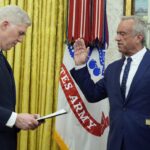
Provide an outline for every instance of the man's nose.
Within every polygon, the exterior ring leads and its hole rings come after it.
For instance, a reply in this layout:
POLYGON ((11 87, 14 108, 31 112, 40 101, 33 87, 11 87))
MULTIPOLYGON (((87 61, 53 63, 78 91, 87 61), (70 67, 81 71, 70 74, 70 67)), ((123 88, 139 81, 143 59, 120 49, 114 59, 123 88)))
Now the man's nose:
POLYGON ((120 37, 118 33, 115 38, 115 41, 119 41, 120 39, 120 37))

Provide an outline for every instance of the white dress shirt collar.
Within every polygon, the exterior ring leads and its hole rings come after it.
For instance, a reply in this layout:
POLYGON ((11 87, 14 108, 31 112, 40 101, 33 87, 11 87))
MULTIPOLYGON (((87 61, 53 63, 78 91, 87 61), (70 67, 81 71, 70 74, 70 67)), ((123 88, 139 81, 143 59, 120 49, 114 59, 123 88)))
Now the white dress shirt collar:
MULTIPOLYGON (((144 48, 142 49, 138 52, 131 56, 132 60, 132 64, 133 63, 136 64, 134 63, 139 64, 140 63, 143 57, 147 50, 146 47, 142 47, 144 48)), ((129 57, 125 56, 127 60, 127 58, 129 57)))
MULTIPOLYGON (((140 50, 140 51, 135 54, 131 56, 132 60, 129 73, 128 76, 127 82, 126 85, 126 90, 125 97, 127 97, 131 84, 134 77, 143 58, 147 50, 145 47, 144 48, 140 50)), ((126 57, 126 61, 125 59, 121 72, 120 79, 120 83, 121 85, 124 70, 125 68, 126 63, 127 65, 127 58, 129 57, 125 56, 126 57)))

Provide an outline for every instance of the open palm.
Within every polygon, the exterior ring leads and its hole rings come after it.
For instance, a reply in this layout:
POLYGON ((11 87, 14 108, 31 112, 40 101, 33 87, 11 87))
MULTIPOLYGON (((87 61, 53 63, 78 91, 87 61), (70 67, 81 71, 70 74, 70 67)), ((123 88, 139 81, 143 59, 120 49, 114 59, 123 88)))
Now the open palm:
POLYGON ((77 39, 74 44, 74 60, 76 65, 80 65, 85 64, 88 57, 89 48, 86 48, 85 43, 83 39, 77 39))

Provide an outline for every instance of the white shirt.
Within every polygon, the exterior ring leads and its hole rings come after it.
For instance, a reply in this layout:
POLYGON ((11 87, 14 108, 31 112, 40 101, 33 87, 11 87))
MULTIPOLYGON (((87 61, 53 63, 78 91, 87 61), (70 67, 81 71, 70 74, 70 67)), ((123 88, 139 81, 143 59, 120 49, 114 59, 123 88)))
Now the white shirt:
MULTIPOLYGON (((128 76, 126 84, 126 90, 125 97, 127 97, 131 84, 136 72, 137 72, 137 70, 142 60, 144 55, 146 52, 147 51, 145 47, 144 48, 135 54, 131 56, 132 60, 128 76)), ((120 85, 121 85, 123 74, 125 67, 127 63, 127 58, 129 57, 126 57, 126 60, 125 60, 123 65, 122 68, 120 76, 120 85)))

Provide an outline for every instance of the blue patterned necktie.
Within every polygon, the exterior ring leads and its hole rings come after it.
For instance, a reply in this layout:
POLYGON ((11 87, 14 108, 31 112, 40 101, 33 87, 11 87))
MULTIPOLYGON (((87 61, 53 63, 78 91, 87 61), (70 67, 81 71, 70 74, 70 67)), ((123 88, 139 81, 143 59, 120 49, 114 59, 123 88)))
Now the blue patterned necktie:
POLYGON ((125 99, 126 89, 126 84, 129 72, 132 59, 133 58, 128 57, 127 59, 127 63, 125 67, 122 79, 121 88, 121 92, 124 99, 125 99))

